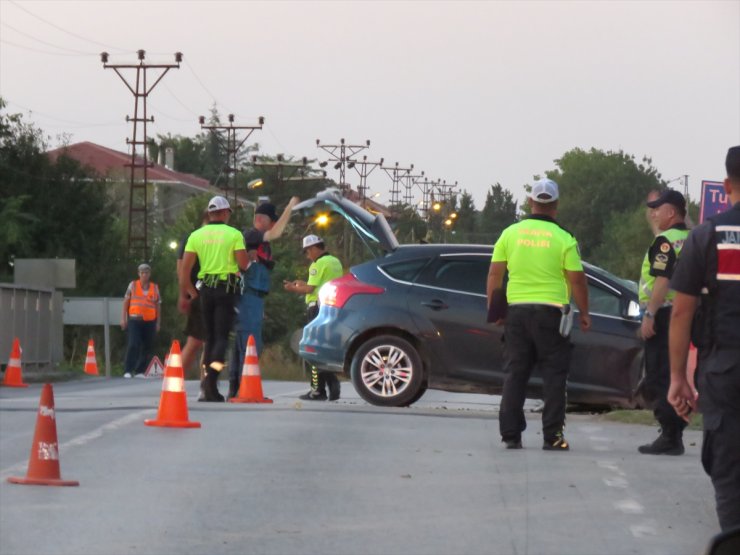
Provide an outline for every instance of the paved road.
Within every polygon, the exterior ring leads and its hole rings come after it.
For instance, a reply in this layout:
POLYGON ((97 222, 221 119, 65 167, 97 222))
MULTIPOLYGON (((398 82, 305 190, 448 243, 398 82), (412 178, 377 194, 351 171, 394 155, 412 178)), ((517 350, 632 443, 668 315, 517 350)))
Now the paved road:
POLYGON ((298 402, 295 397, 306 390, 305 383, 264 382, 265 394, 275 400, 274 405, 218 405, 193 402, 198 383, 188 382, 190 418, 202 423, 202 429, 180 430, 145 427, 142 421, 155 415, 159 399, 159 380, 96 379, 54 384, 62 477, 81 482, 75 489, 7 484, 7 476, 24 476, 36 420, 40 385, 24 390, 0 389, 0 554, 338 554, 640 554, 691 555, 701 553, 709 537, 718 531, 710 482, 699 468, 700 433, 688 432, 686 456, 673 458, 639 456, 635 446, 654 437, 652 428, 604 422, 592 415, 569 415, 567 434, 574 450, 569 453, 545 453, 540 448, 538 413, 530 413, 524 451, 505 451, 497 438, 497 397, 430 392, 413 408, 383 409, 362 403, 349 384, 343 384, 343 399, 333 403, 298 402))

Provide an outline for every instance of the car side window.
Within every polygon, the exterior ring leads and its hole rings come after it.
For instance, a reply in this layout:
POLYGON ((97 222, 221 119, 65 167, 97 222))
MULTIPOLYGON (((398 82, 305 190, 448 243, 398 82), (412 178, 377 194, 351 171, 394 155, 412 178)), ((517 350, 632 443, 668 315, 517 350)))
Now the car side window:
POLYGON ((621 309, 620 298, 614 293, 605 289, 594 283, 588 283, 589 305, 589 309, 591 313, 621 317, 621 309))
POLYGON ((382 270, 386 272, 391 277, 402 281, 413 282, 419 273, 428 262, 429 258, 423 258, 421 259, 407 260, 381 266, 382 270))
POLYGON ((480 257, 448 258, 442 257, 433 268, 421 275, 417 283, 447 289, 485 295, 486 291, 486 284, 490 263, 490 257, 480 257))

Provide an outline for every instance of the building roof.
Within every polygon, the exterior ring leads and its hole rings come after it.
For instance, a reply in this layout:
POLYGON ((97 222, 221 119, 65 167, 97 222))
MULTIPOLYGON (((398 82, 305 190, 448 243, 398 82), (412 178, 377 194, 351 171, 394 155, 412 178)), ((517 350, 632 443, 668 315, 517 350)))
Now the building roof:
MULTIPOLYGON (((130 168, 125 166, 131 162, 131 155, 86 141, 62 147, 52 150, 47 153, 50 158, 55 161, 61 155, 66 155, 92 170, 101 177, 111 179, 128 181, 130 174, 130 168)), ((147 171, 148 182, 154 183, 175 185, 180 184, 204 193, 213 191, 208 180, 194 175, 174 171, 158 164, 154 164, 147 171)))

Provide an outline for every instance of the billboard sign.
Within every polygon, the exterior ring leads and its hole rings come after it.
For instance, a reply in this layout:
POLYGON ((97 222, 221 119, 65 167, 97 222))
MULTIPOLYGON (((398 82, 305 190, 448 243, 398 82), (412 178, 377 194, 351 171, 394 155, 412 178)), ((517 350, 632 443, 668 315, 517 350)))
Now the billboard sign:
POLYGON ((725 211, 731 208, 729 195, 724 191, 723 182, 702 180, 702 185, 701 202, 699 222, 702 223, 708 218, 714 215, 725 211))

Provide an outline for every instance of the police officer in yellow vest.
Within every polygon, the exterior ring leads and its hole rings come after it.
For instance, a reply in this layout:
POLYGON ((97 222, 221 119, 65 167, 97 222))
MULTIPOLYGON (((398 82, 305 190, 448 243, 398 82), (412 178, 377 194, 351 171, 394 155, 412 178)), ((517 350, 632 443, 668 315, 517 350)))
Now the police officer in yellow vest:
POLYGON ((671 312, 671 304, 676 293, 670 289, 670 280, 688 232, 684 221, 686 214, 686 204, 683 194, 668 188, 656 199, 646 204, 653 210, 652 217, 659 231, 646 254, 642 265, 639 289, 639 298, 643 313, 641 335, 645 342, 645 375, 642 387, 642 393, 645 400, 653 405, 654 416, 661 426, 661 433, 654 442, 640 446, 638 452, 646 454, 680 455, 684 453, 682 434, 686 424, 676 413, 666 398, 670 381, 670 369, 668 345, 668 331, 671 312))
POLYGON ((161 298, 157 284, 150 281, 151 273, 151 267, 145 263, 141 263, 138 268, 139 279, 130 283, 125 294, 121 322, 122 329, 127 330, 128 341, 124 367, 124 378, 143 377, 148 362, 152 356, 151 352, 153 347, 155 336, 159 330, 161 319, 161 298))
MULTIPOLYGON (((311 233, 302 239, 303 252, 311 262, 308 273, 308 280, 283 281, 284 290, 305 295, 308 323, 319 314, 319 291, 322 286, 329 281, 341 277, 344 273, 341 263, 338 258, 326 251, 323 239, 311 233)), ((339 399, 340 393, 340 382, 334 372, 324 371, 319 372, 316 368, 312 366, 311 390, 298 398, 305 400, 327 400, 326 386, 328 385, 329 391, 328 399, 331 401, 339 399)))
POLYGON ((571 289, 580 314, 580 329, 587 332, 591 323, 588 304, 588 290, 576 239, 555 221, 559 192, 557 184, 549 179, 543 179, 533 184, 529 197, 531 215, 505 229, 494 247, 487 283, 488 307, 502 305, 507 308, 494 317, 489 309, 489 321, 504 322, 505 347, 504 368, 506 372, 499 415, 500 432, 507 449, 522 449, 521 435, 527 426, 523 410, 528 380, 533 369, 538 365, 543 381, 544 408, 542 415, 543 449, 553 451, 567 451, 570 447, 563 434, 566 408, 566 387, 571 348, 567 323, 570 312, 571 289), (505 293, 503 289, 504 274, 508 270, 509 278, 505 293))

